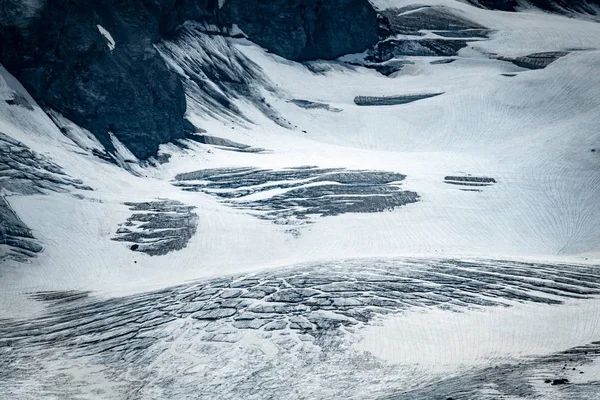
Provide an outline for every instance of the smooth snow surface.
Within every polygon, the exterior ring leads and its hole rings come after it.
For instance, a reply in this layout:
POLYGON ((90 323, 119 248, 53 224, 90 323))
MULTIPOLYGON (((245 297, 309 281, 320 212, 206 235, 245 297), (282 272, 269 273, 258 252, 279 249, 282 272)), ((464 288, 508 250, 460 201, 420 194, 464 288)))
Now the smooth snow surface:
MULTIPOLYGON (((189 119, 200 133, 181 143, 162 145, 158 157, 140 162, 113 137, 116 154, 107 154, 93 135, 54 112, 45 113, 8 71, 0 68, 0 131, 42 159, 61 166, 65 181, 81 180, 81 185, 62 186, 42 179, 42 194, 23 183, 7 185, 24 171, 1 160, 0 194, 44 250, 24 262, 2 258, 0 275, 0 347, 0 398, 28 399, 43 393, 45 398, 153 399, 157 398, 256 399, 282 398, 409 399, 597 399, 600 323, 600 24, 538 12, 507 13, 484 10, 453 0, 373 0, 378 8, 438 6, 492 30, 488 39, 472 40, 447 64, 448 57, 401 57, 404 67, 388 77, 370 69, 342 62, 365 60, 365 54, 303 64, 283 60, 248 41, 211 34, 208 28, 187 24, 180 38, 156 46, 185 83, 189 119), (525 69, 509 60, 543 52, 568 52, 542 69, 525 69), (400 105, 356 105, 355 97, 388 98, 430 93, 441 94, 400 105), (559 377, 571 383, 551 385, 559 377)), ((112 52, 116 44, 107 30, 98 26, 112 52)), ((432 32, 404 39, 435 38, 432 32)))
POLYGON ((547 305, 515 305, 511 308, 478 309, 462 312, 436 309, 416 311, 396 316, 378 325, 368 326, 360 343, 356 344, 356 349, 370 352, 380 358, 397 364, 418 366, 448 374, 458 368, 478 367, 491 364, 499 364, 524 358, 528 356, 543 356, 597 340, 600 335, 600 305, 598 300, 581 302, 577 301, 568 302, 558 308, 547 305))

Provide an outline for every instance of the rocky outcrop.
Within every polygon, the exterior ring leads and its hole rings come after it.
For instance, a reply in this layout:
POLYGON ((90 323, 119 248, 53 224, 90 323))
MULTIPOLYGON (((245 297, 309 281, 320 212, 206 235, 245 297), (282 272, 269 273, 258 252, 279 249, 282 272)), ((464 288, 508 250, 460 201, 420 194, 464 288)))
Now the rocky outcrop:
POLYGON ((468 31, 469 35, 473 35, 473 30, 486 32, 487 28, 477 23, 462 16, 456 14, 446 7, 442 6, 421 6, 416 5, 400 8, 389 8, 380 11, 380 34, 384 37, 392 35, 423 35, 422 30, 453 32, 461 32, 468 31))
POLYGON ((385 75, 389 75, 401 69, 406 62, 398 57, 414 56, 423 57, 445 57, 456 56, 460 50, 468 46, 469 42, 487 38, 490 33, 488 28, 459 14, 444 6, 427 6, 414 5, 401 8, 390 8, 379 11, 379 36, 381 41, 368 50, 368 56, 365 60, 385 75))
POLYGON ((44 249, 35 239, 31 230, 21 220, 4 197, 0 197, 0 262, 7 260, 15 260, 21 262, 25 262, 30 258, 35 256, 35 254, 40 252, 44 249))
POLYGON ((420 197, 415 191, 402 190, 401 183, 407 176, 395 172, 364 170, 350 170, 342 168, 320 168, 313 165, 277 170, 262 169, 249 167, 208 169, 178 174, 173 184, 185 191, 205 193, 218 198, 223 204, 243 210, 256 217, 284 227, 285 231, 296 237, 300 234, 300 227, 316 222, 319 218, 339 216, 348 213, 379 213, 389 211, 419 201, 420 197))
POLYGON ((424 38, 425 39, 389 39, 381 41, 369 51, 369 60, 377 62, 383 62, 391 60, 397 57, 415 56, 424 57, 443 57, 456 56, 460 50, 468 46, 468 40, 424 38))
POLYGON ((139 158, 145 158, 156 152, 160 143, 183 137, 183 118, 186 108, 182 84, 176 75, 169 69, 152 45, 177 24, 177 19, 201 15, 190 10, 190 15, 182 15, 173 6, 169 8, 162 2, 122 1, 94 1, 40 0, 28 19, 3 18, 1 27, 0 62, 16 76, 41 106, 56 110, 77 124, 91 131, 108 150, 113 150, 109 132, 120 140, 139 158))
POLYGON ((512 62, 514 64, 520 67, 530 69, 541 69, 545 68, 552 63, 561 58, 569 54, 568 52, 545 52, 541 53, 537 53, 531 54, 525 56, 513 58, 509 57, 498 57, 498 59, 512 62))
POLYGON ((141 203, 124 203, 134 212, 128 219, 117 231, 113 240, 131 243, 130 250, 146 253, 151 256, 157 256, 164 255, 172 251, 177 251, 185 248, 197 229, 198 216, 192 211, 195 207, 186 205, 174 200, 163 199, 157 201, 141 203))
POLYGON ((265 1, 227 0, 219 15, 223 23, 235 23, 256 43, 286 58, 296 60, 331 59, 345 54, 361 52, 368 46, 377 43, 377 14, 367 1, 347 0, 287 0, 265 1))
POLYGON ((354 103, 359 106, 382 106, 399 105, 406 104, 425 99, 438 96, 444 93, 426 93, 424 94, 415 94, 392 96, 358 96, 354 98, 354 103))
POLYGON ((367 0, 281 0, 266 2, 255 0, 230 0, 226 2, 215 0, 84 0, 75 2, 67 0, 2 0, 0 10, 0 62, 16 76, 42 107, 56 110, 72 121, 92 132, 108 150, 112 150, 111 132, 139 158, 146 158, 156 153, 159 144, 184 137, 184 117, 186 104, 183 85, 175 72, 169 68, 154 46, 163 38, 168 37, 187 19, 220 26, 236 24, 254 41, 276 54, 295 60, 318 58, 331 59, 346 53, 361 51, 377 41, 377 16, 367 0))
POLYGON ((495 10, 510 11, 517 11, 519 7, 530 5, 545 10, 560 13, 569 12, 586 13, 584 14, 598 15, 600 8, 600 0, 529 0, 525 1, 511 0, 467 0, 472 4, 486 8, 495 10))
MULTIPOLYGON (((71 178, 56 164, 49 160, 43 155, 33 151, 24 144, 0 132, 0 262, 9 259, 24 262, 43 250, 42 246, 38 243, 29 227, 22 221, 5 198, 10 195, 26 195, 43 194, 49 192, 67 192, 74 189, 85 190, 93 190, 89 187, 84 185, 80 180, 71 178)), ((15 97, 17 99, 21 99, 22 107, 30 107, 25 98, 15 97)))

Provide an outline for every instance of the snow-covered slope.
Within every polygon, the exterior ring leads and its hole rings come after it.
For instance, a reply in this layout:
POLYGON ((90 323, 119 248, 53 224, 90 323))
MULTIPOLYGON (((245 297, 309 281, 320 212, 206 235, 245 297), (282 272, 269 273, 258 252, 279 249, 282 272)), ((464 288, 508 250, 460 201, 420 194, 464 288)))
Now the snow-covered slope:
POLYGON ((289 62, 245 40, 211 32, 209 27, 188 25, 178 37, 156 47, 187 88, 188 118, 197 129, 185 141, 162 146, 158 157, 140 162, 113 136, 114 154, 108 154, 92 135, 55 113, 46 114, 6 70, 0 70, 0 132, 12 140, 3 148, 0 189, 12 222, 7 232, 26 232, 21 239, 42 246, 23 255, 23 249, 4 240, 0 274, 0 318, 12 319, 0 331, 0 396, 28 399, 36 392, 84 398, 378 398, 503 398, 594 399, 598 376, 595 341, 599 340, 600 236, 600 24, 538 12, 507 13, 481 9, 453 0, 376 0, 373 5, 400 20, 423 13, 474 22, 485 34, 467 36, 474 28, 441 29, 430 26, 409 34, 396 33, 385 41, 404 50, 447 49, 445 41, 459 41, 454 56, 391 56, 400 68, 387 77, 370 67, 369 54, 348 55, 337 61, 289 62), (14 163, 14 148, 35 154, 36 163, 14 163), (562 378, 574 383, 567 388, 543 381, 562 378))

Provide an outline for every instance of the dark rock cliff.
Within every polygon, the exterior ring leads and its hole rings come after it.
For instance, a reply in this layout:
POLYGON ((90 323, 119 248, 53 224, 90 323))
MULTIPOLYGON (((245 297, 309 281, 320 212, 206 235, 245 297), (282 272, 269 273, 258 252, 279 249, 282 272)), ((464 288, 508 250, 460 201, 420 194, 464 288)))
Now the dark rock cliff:
POLYGON ((19 79, 41 106, 58 111, 77 124, 91 131, 107 149, 112 150, 111 132, 139 158, 146 158, 156 153, 159 145, 184 136, 184 117, 186 106, 183 85, 175 72, 169 69, 154 45, 163 38, 168 37, 187 19, 219 25, 237 24, 252 40, 276 54, 294 60, 331 59, 347 53, 360 52, 377 41, 377 16, 367 0, 232 0, 224 1, 212 0, 0 0, 0 62, 19 79))
POLYGON ((593 15, 597 15, 600 8, 600 0, 515 0, 467 0, 471 3, 486 8, 505 11, 517 11, 519 8, 527 5, 539 8, 543 10, 559 13, 571 12, 584 13, 593 15))
POLYGON ((4 0, 1 8, 13 5, 15 13, 3 15, 0 20, 0 62, 15 75, 41 105, 58 111, 79 125, 91 131, 108 150, 112 150, 110 131, 141 159, 156 153, 160 143, 183 137, 183 116, 186 109, 185 98, 182 85, 176 74, 169 70, 153 45, 184 19, 210 17, 210 1, 200 2, 182 2, 168 1, 86 0, 82 1, 62 0, 39 0, 34 8, 23 10, 25 2, 4 0), (109 32, 115 43, 113 50, 99 26, 109 32), (18 17, 25 11, 29 14, 27 18, 18 17))
POLYGON ((256 43, 286 58, 294 60, 331 59, 345 54, 361 52, 368 46, 377 42, 377 14, 368 1, 346 0, 257 0, 253 1, 243 0, 227 0, 219 13, 220 21, 228 24, 235 23, 256 43))

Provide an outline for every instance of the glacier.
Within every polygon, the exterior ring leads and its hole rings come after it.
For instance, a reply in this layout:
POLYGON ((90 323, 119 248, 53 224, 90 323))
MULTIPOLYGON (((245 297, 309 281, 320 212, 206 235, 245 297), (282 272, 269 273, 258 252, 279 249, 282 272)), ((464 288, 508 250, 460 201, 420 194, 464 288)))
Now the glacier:
MULTIPOLYGON (((593 14, 571 10, 552 13, 522 2, 518 12, 495 10, 456 0, 372 0, 373 8, 387 19, 380 42, 364 52, 329 60, 291 61, 265 49, 236 29, 226 30, 204 23, 186 22, 176 34, 157 43, 154 48, 184 88, 187 107, 184 137, 162 144, 155 155, 140 159, 113 134, 110 146, 57 111, 41 106, 6 68, 0 72, 0 398, 147 399, 503 399, 596 400, 600 391, 600 27, 593 14)), ((104 46, 116 52, 120 44, 102 27, 104 46)))

